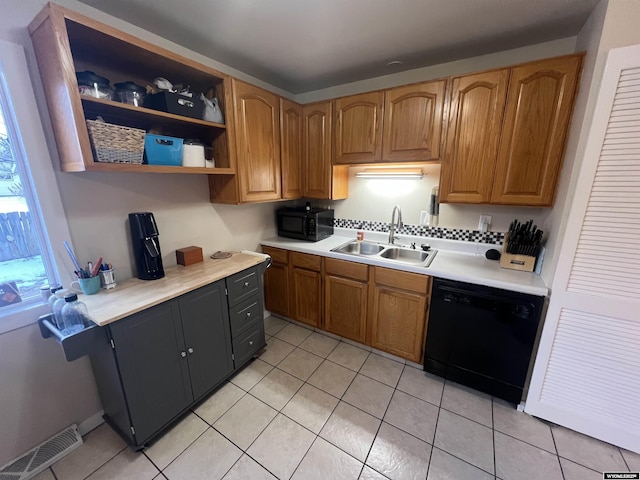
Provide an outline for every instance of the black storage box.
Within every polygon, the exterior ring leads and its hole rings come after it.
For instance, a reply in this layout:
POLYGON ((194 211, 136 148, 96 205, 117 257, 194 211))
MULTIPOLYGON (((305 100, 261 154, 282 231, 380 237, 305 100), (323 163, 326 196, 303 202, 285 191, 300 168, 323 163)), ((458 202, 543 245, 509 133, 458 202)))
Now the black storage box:
POLYGON ((189 97, 175 93, 164 91, 151 95, 147 95, 144 100, 144 107, 178 115, 186 116, 193 118, 202 119, 204 104, 197 96, 189 97))

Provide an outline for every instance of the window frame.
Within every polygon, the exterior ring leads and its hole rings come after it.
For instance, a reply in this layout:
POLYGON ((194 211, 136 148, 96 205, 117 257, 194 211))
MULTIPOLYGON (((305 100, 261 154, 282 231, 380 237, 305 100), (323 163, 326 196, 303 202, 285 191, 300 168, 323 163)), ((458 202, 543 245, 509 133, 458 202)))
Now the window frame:
MULTIPOLYGON (((31 201, 29 206, 34 223, 38 223, 38 235, 41 245, 43 261, 50 282, 69 284, 73 279, 70 271, 64 268, 66 252, 62 242, 71 238, 53 166, 53 160, 58 161, 57 152, 49 150, 24 49, 21 45, 0 39, 0 83, 3 112, 14 155, 20 164, 21 181, 25 184, 29 183, 32 188, 25 188, 25 194, 31 201)), ((48 305, 40 298, 0 308, 0 334, 35 323, 40 315, 47 313, 48 305)), ((48 111, 43 107, 43 115, 48 111)))

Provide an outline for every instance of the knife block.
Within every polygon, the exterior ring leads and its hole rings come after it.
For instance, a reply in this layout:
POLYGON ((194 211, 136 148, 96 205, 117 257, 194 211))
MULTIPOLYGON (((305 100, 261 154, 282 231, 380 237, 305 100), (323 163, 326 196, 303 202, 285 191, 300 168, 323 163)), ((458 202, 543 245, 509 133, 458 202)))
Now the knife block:
POLYGON ((536 264, 536 257, 527 255, 505 253, 508 239, 508 235, 505 235, 503 247, 503 252, 500 258, 500 266, 503 268, 516 270, 529 272, 533 272, 536 264))
POLYGON ((529 272, 533 272, 535 267, 536 257, 532 256, 512 254, 506 253, 502 253, 500 259, 500 266, 503 268, 511 269, 529 272))

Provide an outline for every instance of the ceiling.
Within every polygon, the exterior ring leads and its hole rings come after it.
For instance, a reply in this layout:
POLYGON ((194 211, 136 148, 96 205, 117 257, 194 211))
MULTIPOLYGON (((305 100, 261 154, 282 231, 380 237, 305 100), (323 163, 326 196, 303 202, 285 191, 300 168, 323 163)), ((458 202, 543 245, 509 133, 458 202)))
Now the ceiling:
POLYGON ((599 0, 190 0, 183 2, 172 0, 79 0, 85 3, 292 93, 297 94, 364 79, 576 35, 599 0), (387 65, 392 61, 401 61, 402 65, 387 65))

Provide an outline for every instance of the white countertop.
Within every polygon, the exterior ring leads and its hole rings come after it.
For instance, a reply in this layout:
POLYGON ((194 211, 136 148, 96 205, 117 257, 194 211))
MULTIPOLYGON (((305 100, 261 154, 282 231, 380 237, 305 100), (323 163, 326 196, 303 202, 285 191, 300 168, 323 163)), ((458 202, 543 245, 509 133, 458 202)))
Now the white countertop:
MULTIPOLYGON (((396 243, 407 245, 414 241, 418 247, 424 242, 439 250, 429 267, 423 267, 394 263, 379 257, 348 255, 330 250, 356 238, 356 230, 339 228, 331 237, 318 242, 309 242, 281 237, 273 237, 261 241, 261 245, 356 262, 428 275, 436 277, 477 284, 540 296, 548 296, 548 289, 538 274, 501 268, 499 262, 486 259, 484 253, 491 248, 501 250, 501 246, 423 237, 403 236, 396 243)), ((387 243, 388 234, 365 231, 365 240, 387 243)))

